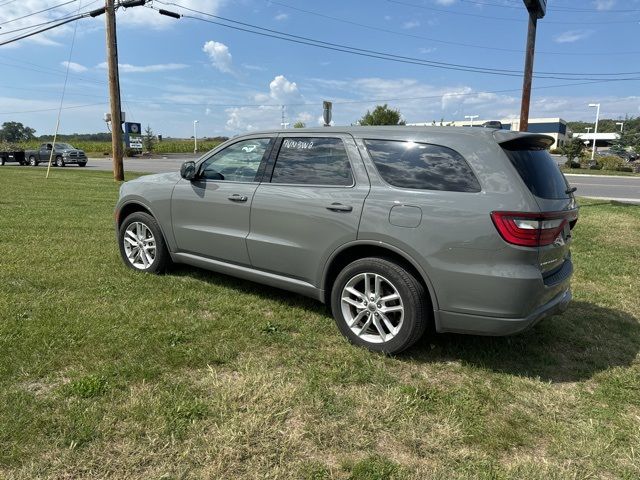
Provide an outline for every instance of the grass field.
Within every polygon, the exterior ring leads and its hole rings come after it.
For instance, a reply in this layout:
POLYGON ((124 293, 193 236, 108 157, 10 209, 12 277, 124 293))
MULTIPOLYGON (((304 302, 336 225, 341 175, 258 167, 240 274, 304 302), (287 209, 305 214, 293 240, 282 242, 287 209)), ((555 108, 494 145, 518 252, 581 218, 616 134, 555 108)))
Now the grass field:
POLYGON ((584 200, 575 234, 575 301, 565 315, 548 319, 527 333, 507 338, 435 335, 399 357, 384 357, 347 344, 323 306, 303 297, 186 267, 178 267, 166 276, 143 275, 124 268, 118 255, 111 218, 118 188, 107 172, 57 170, 47 182, 37 170, 4 167, 0 177, 0 478, 100 478, 171 479, 186 478, 491 479, 640 478, 640 248, 640 207, 584 200))

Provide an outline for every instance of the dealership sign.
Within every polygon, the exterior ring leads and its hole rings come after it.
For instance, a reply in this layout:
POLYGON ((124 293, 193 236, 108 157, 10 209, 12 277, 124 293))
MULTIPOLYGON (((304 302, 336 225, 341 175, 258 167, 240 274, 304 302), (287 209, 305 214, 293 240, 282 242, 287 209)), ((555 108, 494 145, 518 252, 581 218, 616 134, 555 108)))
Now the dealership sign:
POLYGON ((143 150, 143 143, 141 133, 141 124, 132 122, 125 122, 124 127, 124 136, 125 144, 126 148, 132 149, 136 149, 143 150))

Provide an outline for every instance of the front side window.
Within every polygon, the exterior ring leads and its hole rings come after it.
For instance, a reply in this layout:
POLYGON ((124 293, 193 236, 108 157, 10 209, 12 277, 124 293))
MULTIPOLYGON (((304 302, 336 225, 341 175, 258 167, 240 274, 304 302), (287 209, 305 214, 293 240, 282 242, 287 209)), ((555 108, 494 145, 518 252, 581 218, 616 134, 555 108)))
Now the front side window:
POLYGON ((462 156, 457 152, 449 148, 441 146, 407 141, 383 140, 364 140, 366 147, 381 177, 390 185, 403 188, 463 192, 479 192, 481 189, 478 181, 470 167, 462 156))
POLYGON ((338 138, 295 137, 283 139, 275 164, 271 180, 272 183, 342 186, 353 186, 353 179, 346 149, 342 140, 338 138))
POLYGON ((270 138, 260 138, 241 141, 234 144, 215 154, 203 162, 200 168, 200 177, 205 179, 241 182, 251 182, 255 181, 260 164, 270 142, 270 138))

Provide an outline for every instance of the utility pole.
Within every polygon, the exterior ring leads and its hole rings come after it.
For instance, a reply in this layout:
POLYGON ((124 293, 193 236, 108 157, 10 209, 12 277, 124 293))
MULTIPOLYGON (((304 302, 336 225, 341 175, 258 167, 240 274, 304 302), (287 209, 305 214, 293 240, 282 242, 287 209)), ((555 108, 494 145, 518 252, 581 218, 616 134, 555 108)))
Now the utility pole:
POLYGON ((538 18, 543 18, 546 12, 546 6, 547 0, 523 0, 529 14, 524 77, 519 126, 522 133, 528 131, 530 103, 532 83, 537 23, 538 18))
POLYGON ((534 59, 535 45, 537 26, 537 17, 533 12, 529 12, 529 18, 527 40, 525 65, 523 85, 523 89, 521 105, 519 129, 522 132, 526 132, 528 129, 530 104, 534 59))
POLYGON ((119 77, 118 64, 115 9, 114 0, 105 0, 106 34, 106 44, 108 71, 112 134, 113 173, 115 181, 123 181, 124 179, 121 109, 119 77))

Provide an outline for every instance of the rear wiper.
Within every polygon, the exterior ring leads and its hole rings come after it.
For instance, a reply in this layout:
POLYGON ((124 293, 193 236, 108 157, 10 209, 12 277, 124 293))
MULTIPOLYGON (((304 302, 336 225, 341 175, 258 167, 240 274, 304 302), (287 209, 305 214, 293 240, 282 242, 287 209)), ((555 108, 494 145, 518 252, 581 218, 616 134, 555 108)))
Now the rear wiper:
POLYGON ((577 187, 570 187, 572 188, 568 188, 565 192, 566 194, 570 194, 575 192, 576 190, 577 192, 577 187))

